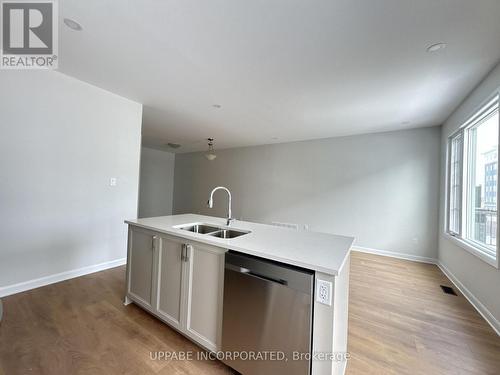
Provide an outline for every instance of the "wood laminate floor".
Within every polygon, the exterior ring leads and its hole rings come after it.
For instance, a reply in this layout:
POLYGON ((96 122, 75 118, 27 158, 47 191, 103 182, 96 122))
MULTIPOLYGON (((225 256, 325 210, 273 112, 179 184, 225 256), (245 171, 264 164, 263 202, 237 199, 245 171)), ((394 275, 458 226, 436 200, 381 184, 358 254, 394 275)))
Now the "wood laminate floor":
MULTIPOLYGON (((229 369, 218 361, 160 361, 150 359, 151 351, 199 351, 198 347, 170 328, 134 305, 122 306, 125 267, 119 267, 4 298, 4 319, 0 326, 0 375, 37 374, 59 375, 84 374, 190 374, 194 375, 231 374, 229 369)), ((349 308, 349 348, 350 356, 347 374, 500 374, 500 339, 460 293, 456 296, 444 294, 438 285, 451 283, 436 266, 353 252, 351 267, 351 286, 349 308)))

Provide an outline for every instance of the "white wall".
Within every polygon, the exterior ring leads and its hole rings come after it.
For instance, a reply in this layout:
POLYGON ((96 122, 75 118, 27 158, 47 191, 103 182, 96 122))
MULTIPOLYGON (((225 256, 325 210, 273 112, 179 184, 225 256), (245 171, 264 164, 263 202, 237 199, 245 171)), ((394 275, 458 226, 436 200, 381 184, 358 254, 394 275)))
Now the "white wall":
POLYGON ((6 292, 6 286, 126 257, 126 227, 122 220, 137 217, 139 167, 142 109, 141 105, 54 71, 0 71, 0 78, 0 291, 6 292), (110 187, 110 177, 117 177, 117 187, 110 187))
POLYGON ((468 117, 496 90, 500 88, 500 66, 499 64, 456 110, 443 126, 442 133, 441 162, 441 187, 439 241, 439 260, 463 285, 495 317, 499 330, 500 312, 500 271, 481 260, 453 243, 443 235, 444 231, 445 187, 446 153, 446 143, 448 136, 461 126, 468 117))
POLYGON ((172 208, 174 181, 175 154, 164 151, 143 147, 142 146, 141 153, 140 189, 139 202, 139 217, 143 218, 148 217, 172 215, 172 208))
POLYGON ((175 168, 174 213, 192 212, 220 216, 224 216, 227 209, 227 199, 222 192, 216 193, 214 210, 207 209, 206 203, 212 188, 218 185, 225 185, 233 192, 233 211, 235 217, 251 221, 266 222, 274 221, 307 224, 312 230, 356 236, 356 245, 366 247, 424 257, 437 258, 440 127, 429 128, 272 145, 222 150, 217 151, 217 159, 210 162, 203 157, 203 153, 177 154, 175 168))

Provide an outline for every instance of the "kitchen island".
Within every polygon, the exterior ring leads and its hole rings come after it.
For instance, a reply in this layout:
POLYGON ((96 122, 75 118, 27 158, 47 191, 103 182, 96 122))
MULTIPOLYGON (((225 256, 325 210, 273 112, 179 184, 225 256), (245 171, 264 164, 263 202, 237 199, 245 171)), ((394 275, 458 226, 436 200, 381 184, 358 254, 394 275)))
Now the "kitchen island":
POLYGON ((233 221, 228 228, 225 219, 200 215, 186 214, 131 220, 126 221, 129 226, 127 265, 127 289, 125 304, 133 302, 150 312, 207 350, 217 352, 221 350, 224 289, 224 261, 226 251, 231 251, 310 271, 314 278, 311 327, 312 332, 311 375, 343 374, 345 370, 347 343, 347 318, 350 250, 355 238, 308 231, 303 231, 243 221, 233 221), (226 233, 235 238, 222 238, 226 233))

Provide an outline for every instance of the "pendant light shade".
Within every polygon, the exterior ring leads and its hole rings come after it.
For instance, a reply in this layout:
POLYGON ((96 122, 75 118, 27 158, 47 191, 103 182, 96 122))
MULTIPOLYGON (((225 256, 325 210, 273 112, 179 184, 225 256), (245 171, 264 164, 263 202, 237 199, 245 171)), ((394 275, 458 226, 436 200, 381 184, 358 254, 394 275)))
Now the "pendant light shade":
POLYGON ((212 138, 208 138, 208 151, 205 155, 206 159, 210 161, 214 160, 216 157, 215 151, 214 150, 213 143, 214 139, 212 138))

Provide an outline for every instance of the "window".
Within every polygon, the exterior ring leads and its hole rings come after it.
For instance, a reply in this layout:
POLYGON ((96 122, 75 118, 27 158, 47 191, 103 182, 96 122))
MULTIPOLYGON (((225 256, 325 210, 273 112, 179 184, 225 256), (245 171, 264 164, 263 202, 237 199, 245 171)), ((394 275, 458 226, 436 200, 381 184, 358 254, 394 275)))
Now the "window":
POLYGON ((463 140, 463 134, 459 133, 451 138, 450 143, 450 177, 449 181, 450 185, 449 197, 450 195, 449 206, 449 226, 448 228, 449 232, 455 235, 460 235, 461 231, 461 212, 462 162, 463 140))
POLYGON ((447 224, 446 229, 448 234, 452 236, 465 248, 491 264, 497 266, 497 223, 498 219, 497 202, 498 191, 497 187, 498 171, 499 109, 499 96, 496 95, 464 124, 459 131, 448 138, 447 224))

